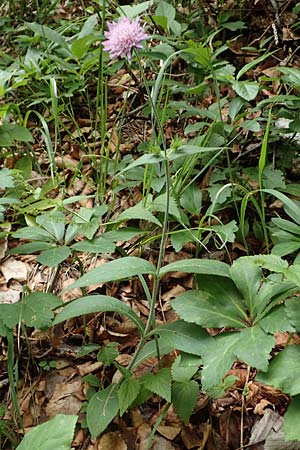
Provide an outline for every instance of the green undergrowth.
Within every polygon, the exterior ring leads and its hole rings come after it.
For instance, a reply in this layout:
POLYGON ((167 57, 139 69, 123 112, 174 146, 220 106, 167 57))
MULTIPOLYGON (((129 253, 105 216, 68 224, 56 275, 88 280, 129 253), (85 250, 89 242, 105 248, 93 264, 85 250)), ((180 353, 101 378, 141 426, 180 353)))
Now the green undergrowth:
MULTIPOLYGON (((292 58, 287 66, 280 63, 296 50, 294 41, 280 47, 272 26, 250 43, 243 44, 255 15, 255 9, 228 8, 225 2, 219 2, 209 11, 190 2, 148 1, 124 5, 104 1, 72 2, 61 12, 57 1, 3 2, 0 23, 2 38, 0 69, 0 192, 0 237, 8 244, 3 258, 34 254, 39 264, 56 270, 54 280, 45 292, 31 291, 24 285, 20 301, 12 304, 0 304, 0 334, 7 344, 7 369, 15 427, 22 428, 18 399, 18 341, 20 334, 27 338, 33 330, 47 330, 75 317, 84 319, 88 314, 115 313, 130 319, 139 338, 130 363, 126 368, 117 363, 119 352, 116 342, 103 346, 93 342, 82 348, 83 354, 95 353, 107 372, 119 372, 118 382, 109 383, 91 374, 83 379, 90 385, 79 426, 86 427, 94 439, 104 432, 116 416, 146 402, 154 395, 160 396, 163 407, 148 441, 147 447, 171 405, 185 424, 189 423, 200 391, 213 398, 222 398, 238 379, 228 372, 237 360, 256 371, 256 380, 273 386, 292 397, 291 404, 284 417, 285 440, 300 440, 300 432, 292 425, 300 418, 298 377, 300 358, 298 343, 277 350, 275 343, 275 333, 286 332, 295 340, 300 329, 299 305, 300 261, 299 145, 300 69, 292 58), (124 16, 132 20, 139 17, 148 35, 141 48, 133 49, 132 58, 111 58, 102 46, 108 21, 116 21, 124 16), (137 277, 142 298, 148 302, 148 317, 144 318, 117 296, 87 293, 90 286, 132 279, 137 277), (175 272, 191 274, 194 286, 170 301, 176 321, 158 325, 157 308, 160 292, 168 275, 175 272), (82 297, 64 304, 57 281, 67 268, 75 267, 81 275, 69 288, 82 288, 82 297), (141 376, 136 375, 141 364, 149 357, 157 357, 157 368, 141 376), (90 270, 84 262, 96 257, 106 258, 107 263, 90 270), (161 367, 161 357, 177 351, 169 367, 161 367), (178 261, 168 264, 165 257, 169 252, 179 255, 178 261), (193 251, 188 259, 183 251, 189 244, 193 251), (222 254, 222 262, 213 258, 214 254, 222 254), (77 191, 79 183, 89 188, 77 191)), ((70 449, 77 417, 60 415, 30 431, 19 445, 4 414, 0 416, 0 440, 18 450, 70 449), (59 427, 62 433, 52 442, 53 434, 59 427)), ((299 31, 299 2, 289 2, 289 12, 294 19, 289 29, 295 34, 299 31)), ((55 361, 40 361, 40 370, 55 370, 55 361)), ((267 9, 271 22, 278 12, 271 4, 267 9)))

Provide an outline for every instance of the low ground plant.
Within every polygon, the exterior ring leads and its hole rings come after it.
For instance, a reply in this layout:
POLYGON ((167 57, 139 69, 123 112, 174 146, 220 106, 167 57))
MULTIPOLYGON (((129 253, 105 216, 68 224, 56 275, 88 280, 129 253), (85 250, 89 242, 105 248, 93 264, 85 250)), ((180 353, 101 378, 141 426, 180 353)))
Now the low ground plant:
MULTIPOLYGON (((294 145, 299 126, 298 116, 300 80, 298 67, 284 67, 277 62, 282 57, 277 40, 279 6, 274 1, 266 10, 273 18, 268 35, 247 46, 238 41, 248 27, 246 12, 228 8, 227 1, 197 8, 190 4, 160 0, 121 5, 104 2, 73 2, 79 17, 65 21, 68 5, 60 10, 57 2, 3 2, 7 17, 0 23, 13 50, 2 51, 0 90, 3 98, 0 129, 1 168, 0 175, 0 203, 1 237, 5 243, 3 256, 36 255, 36 263, 56 272, 45 292, 24 286, 18 302, 0 304, 0 335, 5 339, 7 350, 7 375, 10 388, 10 417, 0 413, 0 441, 19 450, 70 449, 78 415, 60 415, 32 429, 17 447, 16 435, 9 430, 10 419, 20 431, 23 426, 18 398, 20 361, 20 336, 29 355, 31 331, 52 332, 75 319, 82 322, 86 341, 86 319, 99 313, 130 319, 136 344, 128 364, 121 365, 119 343, 100 344, 92 339, 80 349, 82 357, 92 353, 103 368, 103 376, 88 375, 82 378, 88 387, 79 422, 95 439, 109 428, 112 421, 157 395, 161 406, 145 447, 150 450, 155 433, 172 407, 184 424, 188 425, 201 392, 213 399, 224 397, 230 390, 242 390, 240 448, 245 445, 243 417, 249 378, 275 387, 292 398, 284 418, 285 440, 300 440, 299 429, 293 425, 300 419, 298 370, 299 364, 299 256, 299 188, 290 171, 299 153, 294 145), (191 285, 170 298, 171 320, 162 324, 157 315, 162 290, 170 274, 190 274, 191 285), (137 282, 137 295, 147 313, 147 319, 133 306, 118 298, 118 294, 104 295, 105 287, 126 281, 137 282), (79 270, 79 278, 62 292, 57 281, 72 265, 79 270), (236 362, 247 368, 247 378, 242 388, 230 370, 236 362), (124 130, 134 122, 141 123, 142 136, 133 144, 135 132, 124 138, 124 130), (287 333, 295 343, 279 348, 276 344, 277 333, 287 333), (81 290, 82 296, 66 303, 62 300, 71 289, 81 290), (155 358, 154 368, 140 375, 141 365, 149 358, 155 358), (94 258, 102 258, 106 262, 90 270, 85 267, 94 258), (277 126, 279 118, 289 120, 287 130, 277 126), (90 286, 100 286, 97 294, 89 294, 90 286), (172 263, 166 258, 170 251, 176 255, 172 263), (289 150, 283 158, 280 145, 289 150), (186 246, 193 247, 187 259, 186 246), (212 14, 207 22, 204 12, 212 14)), ((47 374, 58 367, 54 359, 35 361, 31 355, 27 364, 47 374)), ((297 32, 298 20, 294 18, 292 34, 297 32)), ((298 2, 293 2, 292 14, 300 8, 298 2)), ((288 26, 282 35, 283 42, 289 31, 288 26)))

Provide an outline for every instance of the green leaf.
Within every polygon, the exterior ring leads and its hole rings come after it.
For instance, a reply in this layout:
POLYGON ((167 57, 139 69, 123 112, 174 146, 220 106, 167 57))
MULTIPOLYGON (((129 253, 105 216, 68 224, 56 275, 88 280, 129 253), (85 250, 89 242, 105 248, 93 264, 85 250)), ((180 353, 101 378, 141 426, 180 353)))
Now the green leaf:
POLYGON ((124 315, 133 321, 142 335, 144 330, 144 325, 141 319, 134 313, 130 307, 121 301, 109 296, 101 295, 93 295, 89 296, 83 297, 68 303, 56 317, 54 321, 54 325, 71 318, 76 317, 87 314, 101 312, 115 312, 124 315))
POLYGON ((246 317, 241 299, 235 287, 231 281, 224 278, 218 283, 210 276, 210 285, 203 286, 203 290, 192 290, 180 295, 172 302, 172 306, 180 317, 186 321, 206 327, 244 327, 245 325, 243 321, 246 317))
POLYGON ((69 247, 65 246, 61 246, 57 247, 54 247, 50 249, 42 251, 38 257, 37 260, 39 263, 49 267, 54 267, 65 260, 71 255, 71 251, 69 247))
POLYGON ((55 211, 56 212, 44 213, 36 218, 36 223, 49 232, 53 236, 54 236, 56 241, 62 243, 63 241, 65 229, 65 217, 61 212, 55 211))
POLYGON ((250 101, 255 99, 259 91, 260 86, 257 82, 243 81, 233 81, 232 86, 235 91, 239 96, 248 101, 250 101))
POLYGON ((273 218, 272 221, 273 224, 278 227, 284 230, 297 235, 300 235, 300 226, 288 220, 279 218, 273 218))
POLYGON ((228 375, 219 384, 210 388, 206 390, 207 395, 215 399, 225 397, 226 395, 226 390, 233 386, 237 380, 241 380, 237 376, 233 375, 228 375))
POLYGON ((155 223, 156 225, 161 226, 161 224, 159 220, 147 209, 143 207, 141 203, 138 203, 138 204, 134 206, 129 208, 120 214, 117 218, 117 222, 121 222, 133 219, 143 220, 147 221, 151 223, 155 223))
POLYGON ((113 253, 115 250, 115 244, 110 240, 104 237, 100 236, 93 239, 92 240, 82 241, 76 243, 71 246, 72 250, 83 252, 98 253, 113 253))
POLYGON ((137 4, 129 5, 123 5, 118 7, 117 10, 119 15, 121 16, 125 16, 131 19, 141 15, 143 13, 153 4, 152 0, 148 1, 145 1, 137 4))
MULTIPOLYGON (((41 36, 43 38, 48 40, 53 43, 57 44, 59 46, 63 47, 64 49, 68 49, 68 45, 66 40, 65 37, 60 34, 56 31, 44 25, 40 25, 40 24, 34 22, 30 23, 25 21, 25 25, 32 31, 36 34, 41 36)), ((68 50, 69 55, 71 56, 71 54, 68 50)))
POLYGON ((20 229, 14 233, 13 234, 14 238, 38 241, 54 242, 55 240, 54 236, 47 231, 39 227, 35 226, 31 226, 29 227, 25 227, 20 229))
POLYGON ((172 402, 174 405, 175 410, 181 419, 187 424, 191 415, 196 404, 199 392, 199 388, 198 384, 194 379, 189 381, 185 382, 178 381, 173 384, 172 389, 172 402))
POLYGON ((300 419, 300 401, 299 397, 293 397, 287 411, 284 416, 284 421, 283 428, 286 442, 287 441, 295 440, 300 442, 300 431, 299 427, 300 419))
POLYGON ((300 301, 299 297, 295 297, 291 299, 290 299, 285 302, 285 308, 287 316, 291 324, 295 327, 296 331, 300 331, 300 301))
POLYGON ((181 195, 180 198, 180 205, 187 211, 191 214, 194 215, 199 215, 201 210, 202 204, 202 194, 201 189, 197 186, 198 185, 194 182, 187 187, 181 195))
POLYGON ((87 424, 90 432, 93 438, 95 438, 104 431, 117 414, 119 410, 119 405, 117 389, 117 385, 111 384, 110 386, 103 390, 94 394, 88 404, 87 411, 87 424))
POLYGON ((239 343, 236 348, 235 353, 239 359, 251 366, 261 370, 266 371, 268 367, 270 353, 272 349, 275 345, 275 340, 274 336, 269 335, 264 332, 259 326, 255 326, 248 328, 241 331, 239 343))
POLYGON ((141 258, 135 257, 124 257, 106 263, 88 272, 67 288, 72 289, 76 287, 85 287, 93 284, 109 282, 131 277, 138 275, 149 274, 155 275, 155 267, 149 262, 141 258))
POLYGON ((221 276, 230 278, 229 266, 225 263, 219 261, 207 259, 188 259, 174 262, 167 265, 161 268, 159 275, 160 278, 166 274, 170 272, 176 272, 178 271, 187 273, 202 274, 221 276))
MULTIPOLYGON (((177 356, 177 357, 172 365, 171 369, 172 379, 175 381, 185 382, 189 381, 198 370, 201 363, 201 358, 197 357, 195 358, 191 358, 189 362, 188 360, 181 355, 177 356)), ((190 356, 192 355, 183 354, 186 356, 190 356)))
POLYGON ((14 178, 10 175, 11 171, 9 169, 5 168, 4 168, 0 170, 0 189, 3 189, 10 188, 14 187, 14 178))
POLYGON ((149 373, 141 377, 141 381, 145 386, 145 388, 158 395, 163 398, 169 402, 171 402, 171 378, 170 369, 166 368, 162 368, 155 374, 149 373))
POLYGON ((36 328, 41 329, 45 329, 51 326, 54 315, 52 310, 62 305, 62 300, 51 293, 37 292, 33 292, 26 296, 21 302, 21 317, 27 326, 36 328))
POLYGON ((21 245, 10 250, 9 253, 10 255, 17 254, 30 254, 42 251, 43 250, 49 249, 53 247, 53 244, 52 244, 48 242, 43 242, 35 241, 37 242, 33 242, 21 245))
POLYGON ((138 167, 142 165, 151 164, 157 164, 163 161, 164 159, 165 158, 158 154, 144 154, 144 155, 139 158, 138 158, 131 163, 118 173, 118 176, 136 167, 138 167))
POLYGON ((15 123, 6 123, 1 126, 1 132, 7 133, 12 141, 29 142, 33 142, 34 140, 29 130, 26 128, 15 123))
POLYGON ((76 423, 78 418, 77 415, 65 415, 59 414, 54 418, 40 425, 36 426, 25 435, 21 443, 16 450, 70 450, 76 423))
POLYGON ((154 339, 146 343, 142 349, 138 354, 137 358, 134 362, 132 369, 134 369, 139 366, 139 364, 145 360, 150 358, 157 357, 157 349, 156 344, 158 344, 159 352, 160 356, 166 355, 174 350, 174 346, 166 344, 162 339, 159 338, 155 340, 154 339))
POLYGON ((99 352, 97 356, 97 360, 103 362, 103 364, 107 366, 113 363, 113 362, 119 354, 118 350, 117 349, 118 344, 115 342, 110 342, 102 348, 99 352))
POLYGON ((254 262, 260 266, 273 272, 283 273, 288 267, 288 262, 284 260, 280 257, 276 255, 255 255, 257 256, 243 257, 254 261, 254 262))
POLYGON ((122 416, 126 410, 127 410, 137 397, 139 393, 140 389, 140 385, 138 381, 133 378, 129 378, 125 380, 124 380, 121 385, 118 391, 118 395, 120 408, 120 415, 122 416))
MULTIPOLYGON (((259 324, 265 332, 273 334, 277 332, 294 332, 295 330, 291 323, 293 323, 292 320, 288 321, 288 314, 286 308, 285 310, 285 305, 279 305, 271 310, 271 312, 266 315, 263 319, 259 321, 259 324)), ((289 299, 288 303, 291 301, 289 299)), ((298 304, 299 307, 299 301, 298 304)))
POLYGON ((202 386, 204 390, 208 389, 219 384, 221 380, 231 367, 236 360, 235 352, 240 340, 240 333, 234 332, 229 333, 223 333, 214 338, 213 339, 213 343, 208 346, 206 351, 202 357, 203 362, 202 377, 202 386))
POLYGON ((282 242, 274 245, 272 249, 272 254, 282 257, 295 252, 296 251, 300 249, 300 239, 298 240, 291 235, 289 242, 282 242))
POLYGON ((180 320, 160 326, 152 332, 161 336, 161 340, 168 346, 172 347, 172 350, 176 349, 184 352, 193 354, 198 355, 202 355, 211 339, 210 335, 202 327, 180 320))
POLYGON ((246 258, 241 257, 232 264, 230 271, 231 277, 238 289, 242 294, 246 305, 249 310, 251 318, 255 310, 255 298, 260 286, 262 276, 260 268, 253 261, 246 258))
POLYGON ((265 373, 259 373, 256 378, 259 382, 271 385, 293 396, 300 394, 300 379, 299 375, 300 371, 300 347, 297 345, 289 345, 277 355, 274 358, 269 365, 268 371, 265 373))
POLYGON ((284 75, 282 78, 284 79, 282 80, 289 84, 293 87, 300 87, 300 74, 298 68, 283 67, 279 67, 279 69, 284 75))

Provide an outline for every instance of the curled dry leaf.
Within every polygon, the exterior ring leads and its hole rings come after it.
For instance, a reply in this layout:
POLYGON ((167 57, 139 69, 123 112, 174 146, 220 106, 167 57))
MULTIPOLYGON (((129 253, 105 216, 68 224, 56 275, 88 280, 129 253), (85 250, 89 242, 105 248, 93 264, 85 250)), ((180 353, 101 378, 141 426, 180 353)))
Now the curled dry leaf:
POLYGON ((0 269, 2 272, 5 278, 6 282, 7 282, 12 279, 22 282, 27 280, 28 273, 30 269, 29 265, 21 261, 17 260, 14 258, 10 258, 1 264, 0 269))

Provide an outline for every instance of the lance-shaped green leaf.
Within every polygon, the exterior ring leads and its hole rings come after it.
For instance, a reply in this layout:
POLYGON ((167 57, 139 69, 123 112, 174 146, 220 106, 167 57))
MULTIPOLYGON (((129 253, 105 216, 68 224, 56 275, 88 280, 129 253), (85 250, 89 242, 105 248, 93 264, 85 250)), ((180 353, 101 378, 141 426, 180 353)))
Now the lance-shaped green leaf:
POLYGON ((119 410, 119 404, 117 390, 117 385, 111 384, 110 386, 103 390, 99 392, 95 393, 89 402, 87 410, 87 424, 93 438, 95 438, 104 431, 109 424, 114 418, 117 414, 119 410))
POLYGON ((300 371, 300 347, 296 345, 287 346, 284 350, 283 350, 272 360, 266 373, 259 373, 256 378, 260 382, 271 385, 293 396, 300 394, 300 379, 299 375, 300 371))
POLYGON ((80 298, 68 303, 56 317, 53 323, 54 325, 71 318, 81 316, 87 314, 101 312, 115 312, 124 315, 133 321, 142 335, 144 330, 144 325, 140 318, 138 317, 130 307, 121 301, 112 297, 107 296, 103 295, 93 295, 80 298))
POLYGON ((78 287, 85 287, 93 284, 109 282, 131 277, 138 275, 149 274, 155 275, 155 267, 149 262, 141 258, 135 257, 126 257, 113 260, 91 270, 81 277, 67 289, 78 287))
POLYGON ((272 349, 275 345, 275 337, 268 334, 266 334, 258 325, 253 327, 247 328, 241 331, 240 336, 239 344, 234 351, 238 358, 250 365, 258 369, 265 371, 267 370, 269 361, 269 356, 272 349))
POLYGON ((170 272, 176 272, 178 271, 187 273, 202 274, 212 275, 226 277, 230 277, 229 267, 227 264, 220 261, 205 259, 195 259, 188 259, 174 262, 167 265, 161 268, 159 275, 160 278, 166 274, 170 272))
POLYGON ((261 282, 262 277, 260 267, 252 261, 246 258, 240 258, 236 260, 230 268, 231 277, 240 292, 243 296, 245 303, 249 310, 251 318, 253 315, 255 304, 255 298, 261 282))
POLYGON ((158 327, 152 332, 160 335, 162 342, 174 349, 193 354, 198 355, 202 355, 206 349, 208 344, 212 339, 210 335, 200 326, 189 323, 182 320, 180 320, 158 327))
MULTIPOLYGON (((239 294, 230 280, 223 279, 220 284, 216 281, 209 287, 210 291, 195 290, 189 291, 179 296, 172 302, 172 306, 180 317, 186 321, 206 327, 244 327, 243 317, 246 320, 246 315, 243 310, 243 306, 239 294)), ((208 285, 204 287, 208 290, 208 285)))

